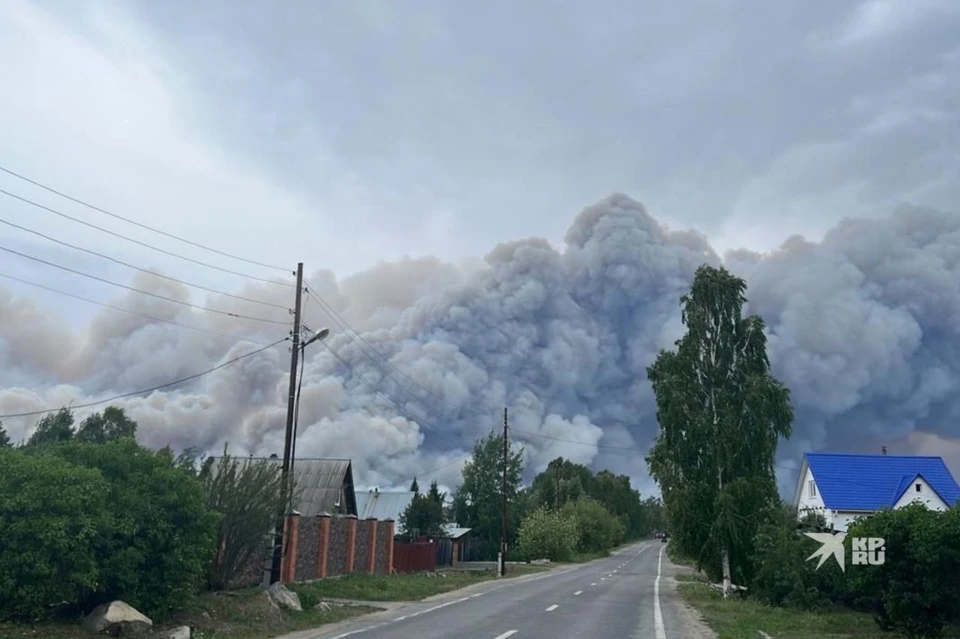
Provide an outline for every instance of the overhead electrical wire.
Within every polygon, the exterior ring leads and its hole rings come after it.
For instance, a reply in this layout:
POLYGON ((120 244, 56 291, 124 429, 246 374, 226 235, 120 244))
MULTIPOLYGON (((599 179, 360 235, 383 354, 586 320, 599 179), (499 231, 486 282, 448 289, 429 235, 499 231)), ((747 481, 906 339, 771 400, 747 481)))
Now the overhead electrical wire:
POLYGON ((42 204, 0 188, 0 193, 14 199, 72 221, 151 250, 201 266, 248 279, 275 285, 296 288, 294 284, 255 276, 245 273, 225 268, 163 249, 110 230, 67 214, 42 204))
MULTIPOLYGON (((80 409, 92 407, 118 400, 137 396, 172 387, 202 377, 269 349, 291 338, 285 337, 270 344, 240 356, 233 358, 214 367, 189 376, 184 377, 168 383, 122 394, 93 402, 75 405, 71 405, 69 409, 80 409)), ((62 408, 48 409, 19 413, 15 413, 0 415, 0 420, 41 415, 58 412, 62 408)))
MULTIPOLYGON (((322 311, 326 314, 346 332, 352 333, 356 341, 365 344, 370 352, 361 349, 384 376, 390 378, 399 389, 403 390, 426 409, 430 406, 427 402, 401 383, 373 359, 369 352, 376 354, 383 363, 390 366, 402 376, 417 385, 426 393, 432 396, 439 402, 446 403, 444 399, 420 384, 394 366, 381 355, 357 331, 352 328, 340 314, 308 287, 308 298, 320 305, 322 311)), ((513 431, 534 437, 606 450, 626 452, 647 452, 638 448, 588 443, 546 435, 528 430, 512 427, 513 431)), ((376 390, 373 386, 356 373, 344 359, 330 349, 333 354, 368 386, 382 396, 381 392, 376 390)), ((451 409, 456 411, 460 410, 477 416, 488 417, 483 413, 475 409, 453 407, 447 404, 451 409)), ((386 398, 396 409, 396 405, 390 398, 386 398)), ((407 419, 412 419, 409 415, 402 413, 407 419)), ((449 415, 438 415, 443 418, 449 415)))
POLYGON ((71 293, 4 273, 0 272, 0 277, 58 294, 113 310, 167 324, 185 329, 222 337, 264 345, 268 343, 241 336, 214 331, 177 322, 102 302, 71 293))
POLYGON ((0 223, 34 235, 63 246, 92 255, 96 256, 125 267, 171 281, 219 295, 247 302, 289 311, 287 306, 229 293, 202 285, 193 283, 148 269, 140 267, 93 250, 78 246, 4 219, 0 218, 0 223))
POLYGON ((120 215, 67 194, 0 165, 0 170, 9 175, 92 210, 128 223, 138 227, 204 250, 226 257, 253 265, 290 273, 290 269, 261 262, 216 249, 211 247, 136 221, 120 215))
MULTIPOLYGON (((351 372, 352 376, 392 407, 402 416, 408 420, 419 424, 441 438, 460 446, 460 443, 451 438, 449 438, 440 430, 433 427, 421 419, 415 418, 402 408, 391 398, 376 388, 376 384, 370 382, 353 368, 344 358, 325 342, 320 341, 320 345, 326 349, 332 356, 340 362, 351 372)), ((424 405, 421 399, 420 403, 424 405)))
POLYGON ((2 246, 0 246, 0 250, 12 254, 68 272, 145 295, 195 309, 202 310, 235 318, 280 325, 287 325, 287 322, 245 315, 211 308, 172 298, 126 285, 61 265, 2 246))
POLYGON ((437 402, 442 404, 453 412, 462 411, 483 417, 487 417, 483 413, 467 408, 458 408, 447 403, 445 399, 425 387, 390 362, 371 345, 359 332, 352 328, 340 314, 317 294, 307 286, 308 298, 320 306, 321 310, 345 332, 352 334, 356 343, 364 345, 366 350, 361 345, 360 349, 368 357, 383 375, 391 379, 398 387, 416 400, 422 403, 423 399, 401 383, 383 367, 381 363, 389 367, 402 377, 418 387, 430 396, 437 402))

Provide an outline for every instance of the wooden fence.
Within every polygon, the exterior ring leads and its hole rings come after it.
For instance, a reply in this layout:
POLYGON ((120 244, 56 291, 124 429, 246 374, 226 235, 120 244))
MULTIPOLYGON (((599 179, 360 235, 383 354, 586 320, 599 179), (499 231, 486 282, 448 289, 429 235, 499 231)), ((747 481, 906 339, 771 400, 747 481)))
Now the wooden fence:
POLYGON ((437 549, 436 544, 429 542, 397 543, 393 545, 393 568, 395 572, 402 572, 435 571, 437 567, 437 549))

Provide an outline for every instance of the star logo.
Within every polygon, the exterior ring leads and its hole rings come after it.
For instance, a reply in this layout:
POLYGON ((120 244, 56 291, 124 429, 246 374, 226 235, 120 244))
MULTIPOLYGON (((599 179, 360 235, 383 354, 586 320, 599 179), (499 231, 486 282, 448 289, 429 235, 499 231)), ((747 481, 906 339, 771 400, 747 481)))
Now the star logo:
POLYGON ((841 570, 845 572, 845 551, 843 543, 847 533, 805 533, 805 535, 821 544, 821 547, 810 556, 807 561, 819 557, 819 561, 815 570, 819 569, 831 555, 835 558, 841 570))

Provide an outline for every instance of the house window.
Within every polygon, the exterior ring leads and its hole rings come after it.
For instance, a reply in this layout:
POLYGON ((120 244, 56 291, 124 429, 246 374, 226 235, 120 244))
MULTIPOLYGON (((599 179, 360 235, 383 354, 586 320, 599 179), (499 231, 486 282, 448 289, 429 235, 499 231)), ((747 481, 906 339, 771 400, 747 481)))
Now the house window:
POLYGON ((812 497, 816 497, 817 495, 816 486, 815 481, 811 480, 810 482, 809 480, 809 496, 812 497))
POLYGON ((922 487, 920 483, 916 483, 918 484, 915 484, 915 488, 916 492, 922 492, 922 487))

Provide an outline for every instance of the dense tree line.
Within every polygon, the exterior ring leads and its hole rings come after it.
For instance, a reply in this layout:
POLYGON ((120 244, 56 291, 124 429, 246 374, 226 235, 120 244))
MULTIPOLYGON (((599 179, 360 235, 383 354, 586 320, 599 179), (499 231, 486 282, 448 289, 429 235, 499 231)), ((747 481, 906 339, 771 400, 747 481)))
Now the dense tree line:
POLYGON ((72 412, 66 408, 41 418, 28 441, 14 446, 3 431, 0 436, 0 619, 34 620, 53 615, 76 615, 104 602, 121 599, 150 615, 161 615, 180 607, 201 588, 221 588, 227 585, 254 552, 263 550, 278 514, 279 472, 275 466, 225 458, 215 468, 208 462, 202 467, 190 452, 178 455, 168 448, 153 452, 135 442, 137 425, 120 408, 110 407, 85 419, 76 428, 72 412))

